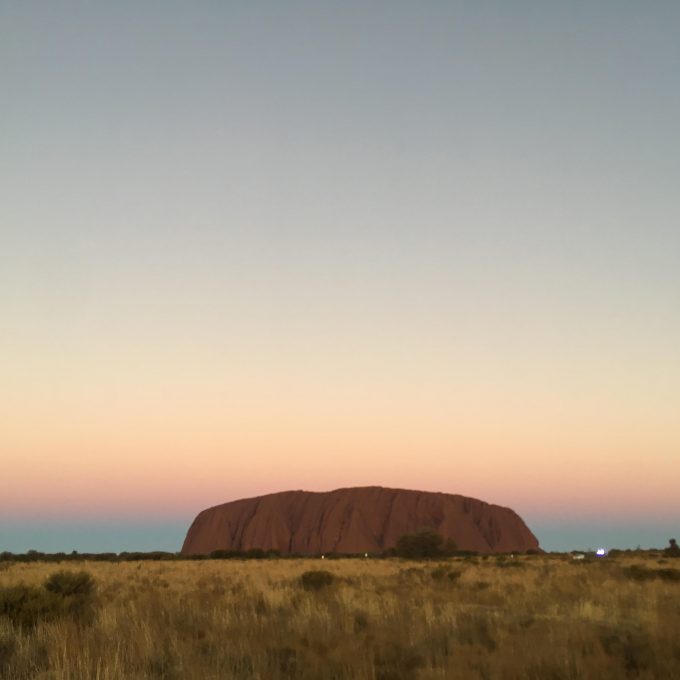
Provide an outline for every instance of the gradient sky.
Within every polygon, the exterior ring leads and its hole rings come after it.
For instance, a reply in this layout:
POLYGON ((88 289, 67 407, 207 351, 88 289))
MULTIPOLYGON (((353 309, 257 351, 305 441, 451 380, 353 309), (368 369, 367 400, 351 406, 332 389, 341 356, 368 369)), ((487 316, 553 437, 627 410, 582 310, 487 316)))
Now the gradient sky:
POLYGON ((1 2, 0 14, 0 550, 178 549, 190 520, 201 509, 227 500, 291 488, 318 490, 373 484, 460 493, 515 508, 548 549, 665 544, 680 528, 680 11, 677 2, 296 2, 1 2))

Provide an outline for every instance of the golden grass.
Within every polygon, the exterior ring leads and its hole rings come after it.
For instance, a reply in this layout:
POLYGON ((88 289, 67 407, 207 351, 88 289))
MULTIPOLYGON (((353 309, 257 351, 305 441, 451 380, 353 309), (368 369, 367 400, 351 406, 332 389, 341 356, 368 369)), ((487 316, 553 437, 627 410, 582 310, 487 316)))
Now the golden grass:
POLYGON ((86 625, 64 619, 22 630, 0 615, 0 677, 9 679, 106 680, 126 678, 274 680, 278 678, 369 680, 487 678, 543 680, 581 678, 680 678, 680 581, 655 577, 656 569, 678 569, 673 560, 659 566, 656 559, 620 558, 578 563, 544 556, 511 559, 455 559, 430 563, 389 560, 299 560, 84 563, 59 565, 42 563, 12 564, 0 571, 0 589, 22 582, 37 585, 57 569, 88 570, 97 582, 99 603, 94 623, 86 625), (331 586, 312 592, 301 587, 300 574, 310 569, 326 569, 337 577, 331 586), (637 578, 633 563, 655 570, 650 578, 637 578))

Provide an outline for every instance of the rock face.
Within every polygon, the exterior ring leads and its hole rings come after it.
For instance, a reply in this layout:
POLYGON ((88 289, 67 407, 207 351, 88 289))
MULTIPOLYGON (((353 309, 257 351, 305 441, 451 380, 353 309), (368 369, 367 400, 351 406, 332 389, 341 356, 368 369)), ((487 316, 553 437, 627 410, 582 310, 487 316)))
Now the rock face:
POLYGON ((289 491, 226 503, 201 511, 191 525, 182 548, 182 555, 207 554, 215 550, 247 550, 255 548, 307 555, 327 553, 377 553, 394 546, 400 536, 426 528, 435 530, 446 539, 453 539, 459 548, 484 553, 538 550, 538 541, 519 516, 510 509, 459 495, 375 487, 340 489, 328 492, 289 491))

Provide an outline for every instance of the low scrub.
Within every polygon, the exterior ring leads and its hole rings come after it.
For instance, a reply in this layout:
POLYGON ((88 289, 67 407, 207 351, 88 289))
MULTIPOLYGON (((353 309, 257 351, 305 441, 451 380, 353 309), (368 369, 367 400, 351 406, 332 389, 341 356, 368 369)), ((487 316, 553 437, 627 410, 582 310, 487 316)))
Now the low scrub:
POLYGON ((623 571, 630 579, 641 582, 654 580, 657 579, 674 582, 680 582, 680 570, 669 568, 650 569, 639 565, 632 565, 623 571))
POLYGON ((451 556, 457 553, 457 545, 451 539, 445 542, 443 537, 434 531, 428 529, 424 529, 415 533, 401 536, 397 541, 396 545, 389 553, 392 555, 408 559, 430 559, 451 556))
POLYGON ((92 595, 95 589, 95 583, 90 574, 84 571, 77 572, 59 571, 48 577, 44 583, 44 588, 48 591, 64 598, 73 597, 86 598, 92 595))
POLYGON ((448 569, 442 566, 435 569, 431 572, 431 577, 436 581, 442 581, 447 580, 453 582, 459 579, 463 573, 461 569, 453 570, 448 569))
POLYGON ((335 578, 332 573, 324 570, 311 570, 303 573, 300 578, 302 585, 305 590, 319 590, 328 587, 334 582, 335 578))
POLYGON ((677 545, 676 539, 671 538, 669 541, 669 545, 664 551, 667 556, 672 557, 680 557, 680 546, 677 545))
POLYGON ((5 617, 14 625, 24 628, 31 628, 42 622, 47 622, 62 618, 67 618, 84 623, 89 620, 94 610, 95 582, 87 572, 70 572, 62 571, 53 574, 47 578, 41 587, 28 585, 22 583, 0 589, 0 617, 5 617))

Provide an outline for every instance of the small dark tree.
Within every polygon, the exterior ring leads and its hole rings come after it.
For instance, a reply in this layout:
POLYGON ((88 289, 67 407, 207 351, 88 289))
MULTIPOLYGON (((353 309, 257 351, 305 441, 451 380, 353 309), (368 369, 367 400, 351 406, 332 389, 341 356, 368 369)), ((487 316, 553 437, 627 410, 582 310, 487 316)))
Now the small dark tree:
POLYGON ((680 546, 677 545, 676 539, 672 538, 669 541, 669 546, 665 550, 666 554, 671 557, 680 557, 680 546))
POLYGON ((411 559, 415 559, 434 558, 443 556, 455 550, 455 545, 451 540, 444 546, 444 538, 431 529, 424 529, 412 534, 402 535, 398 540, 394 550, 394 554, 400 557, 411 559))

